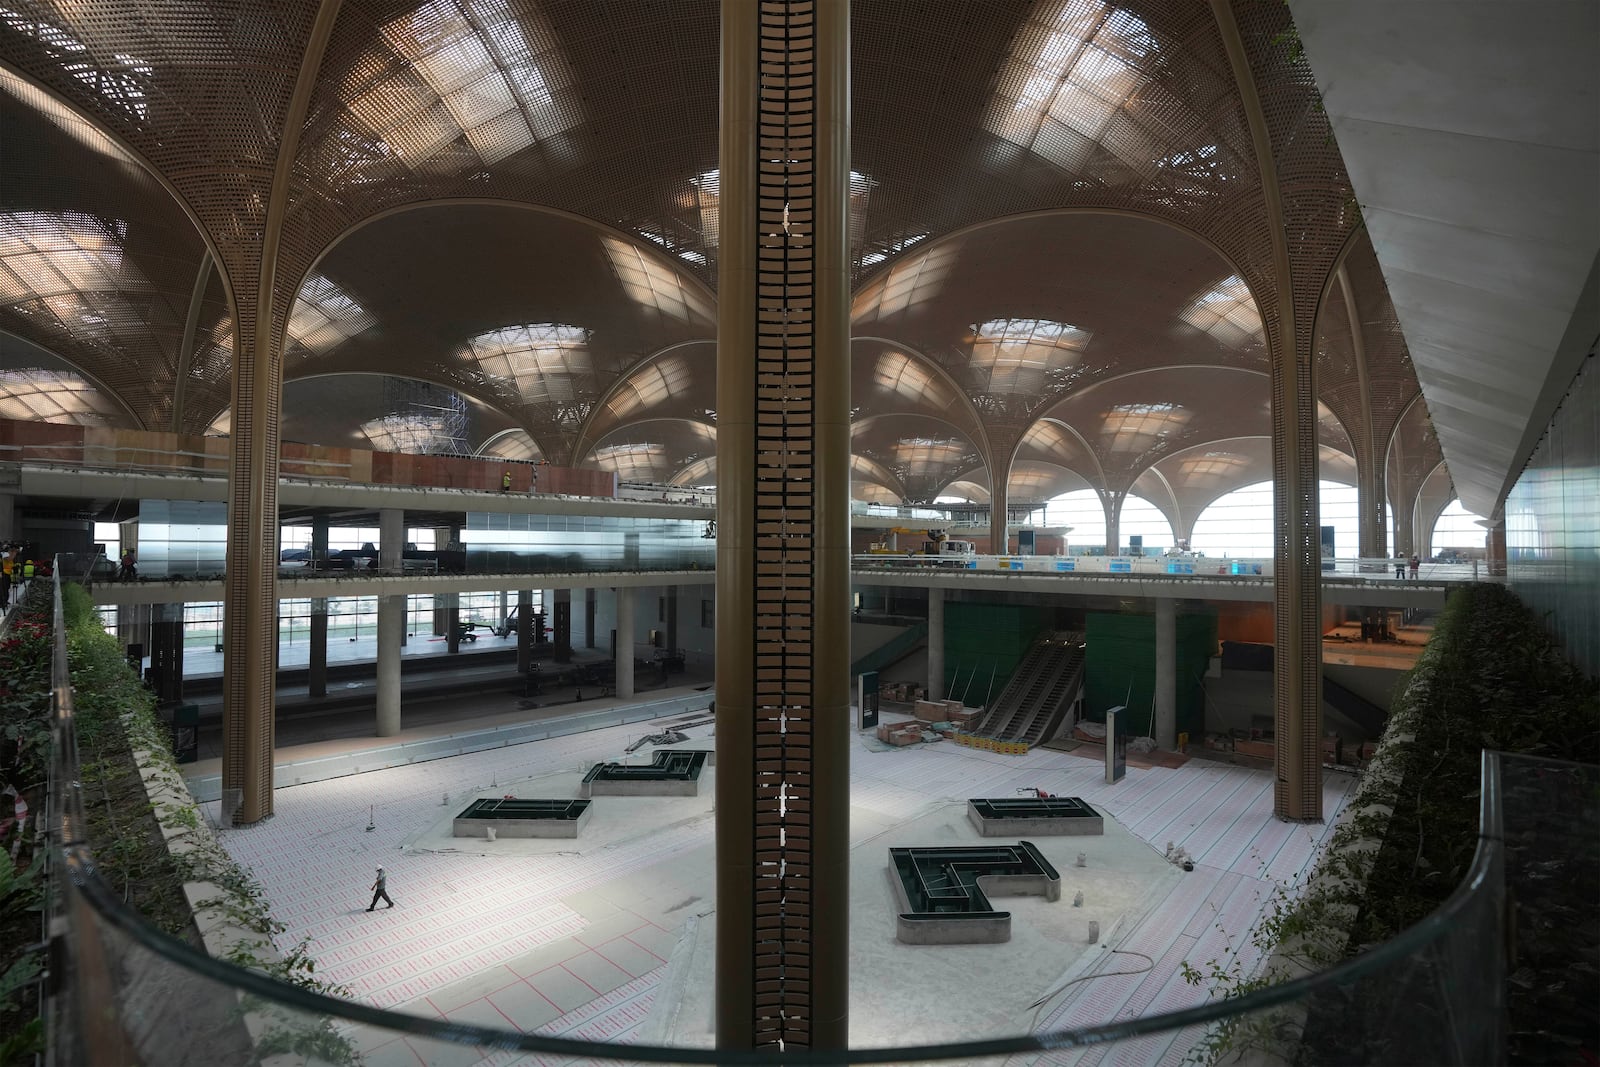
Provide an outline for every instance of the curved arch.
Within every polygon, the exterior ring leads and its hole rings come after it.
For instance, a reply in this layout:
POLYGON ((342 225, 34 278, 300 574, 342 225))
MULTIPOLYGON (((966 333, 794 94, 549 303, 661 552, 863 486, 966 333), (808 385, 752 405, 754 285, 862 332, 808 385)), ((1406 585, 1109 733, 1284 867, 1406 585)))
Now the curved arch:
POLYGON ((239 319, 233 285, 226 261, 221 255, 213 237, 187 199, 167 177, 141 152, 130 145, 116 132, 107 128, 70 101, 0 57, 0 70, 91 126, 166 191, 190 222, 212 260, 222 286, 229 315, 234 325, 235 351, 238 347, 238 325, 239 319))
POLYGON ((593 446, 588 440, 599 414, 627 383, 633 374, 663 357, 682 349, 702 345, 716 346, 717 341, 715 337, 707 339, 695 339, 678 342, 648 354, 627 368, 601 393, 584 419, 573 439, 573 456, 585 455, 593 446))
POLYGON ((1015 454, 1035 426, 1047 422, 1058 426, 1077 440, 1094 465, 1096 475, 1100 484, 1099 488, 1103 491, 1108 485, 1103 465, 1094 450, 1083 435, 1070 423, 1044 413, 1027 424, 1013 449, 1013 453, 1007 464, 1008 469, 1016 460, 1015 454))
POLYGON ((1048 412, 1070 401, 1084 396, 1102 387, 1139 376, 1177 371, 1197 370, 1208 372, 1223 372, 1244 374, 1265 379, 1270 383, 1270 373, 1252 368, 1211 364, 1170 364, 1161 366, 1138 368, 1098 380, 1063 396, 1050 405, 1039 418, 1045 418, 1048 412))
POLYGON ((866 469, 867 473, 871 474, 878 485, 897 493, 903 501, 907 495, 905 487, 896 473, 885 465, 864 455, 852 451, 850 458, 852 477, 858 466, 866 469))
MULTIPOLYGON (((1172 508, 1168 518, 1175 541, 1181 537, 1180 532, 1183 528, 1183 509, 1169 480, 1153 463, 1131 481, 1128 492, 1131 496, 1139 481, 1146 475, 1153 475, 1165 491, 1172 508)), ((1160 510, 1164 510, 1153 500, 1147 496, 1143 497, 1160 510)))
POLYGON ((676 486, 694 486, 698 480, 711 474, 715 471, 717 464, 717 459, 714 455, 694 461, 678 470, 669 480, 668 484, 676 486))
MULTIPOLYGON (((949 388, 960 399, 963 412, 971 418, 973 427, 979 437, 973 441, 986 454, 989 448, 987 428, 969 393, 946 368, 916 347, 888 337, 874 334, 852 334, 850 340, 852 348, 857 341, 873 342, 890 346, 903 353, 929 371, 931 375, 949 388)), ((855 356, 852 350, 851 359, 853 365, 855 356)))
MULTIPOLYGON (((516 415, 502 407, 494 400, 481 394, 468 383, 443 379, 422 373, 399 373, 364 370, 331 370, 284 377, 282 384, 299 383, 327 377, 355 376, 400 378, 449 389, 494 412, 528 433, 531 439, 534 433, 516 415)), ((222 410, 231 410, 231 404, 222 410)))
POLYGON ((538 449, 538 443, 525 428, 518 426, 512 426, 496 432, 488 437, 475 448, 472 455, 477 456, 484 456, 488 454, 488 450, 498 442, 514 434, 522 433, 538 449))
MULTIPOLYGON (((946 242, 973 234, 994 226, 1033 219, 1075 215, 1093 215, 1131 218, 1163 225, 1189 236, 1208 247, 1245 283, 1259 308, 1260 303, 1255 287, 1250 283, 1249 276, 1234 256, 1223 249, 1213 238, 1190 226, 1173 219, 1134 208, 1089 206, 1083 205, 1028 210, 981 220, 918 243, 913 247, 915 255, 922 255, 946 242)), ((907 258, 908 249, 897 255, 885 260, 872 274, 865 276, 852 292, 852 300, 867 287, 874 284, 907 258)))
POLYGON ((1394 444, 1412 409, 1419 403, 1425 402, 1425 396, 1419 386, 1417 394, 1405 405, 1396 417, 1392 428, 1385 443, 1383 461, 1386 470, 1391 457, 1394 444))
POLYGON ((25 337, 12 331, 0 327, 0 335, 11 337, 24 344, 37 349, 67 365, 73 372, 86 380, 101 394, 107 397, 124 412, 135 428, 142 430, 148 429, 140 418, 119 394, 105 385, 97 376, 84 370, 72 360, 62 356, 53 349, 33 339, 25 337))
POLYGON ((296 301, 305 283, 332 251, 356 233, 377 222, 408 212, 451 207, 501 207, 528 211, 574 222, 592 229, 599 234, 612 236, 626 241, 664 264, 668 264, 689 284, 695 287, 714 309, 717 301, 716 292, 692 272, 680 271, 677 264, 661 253, 658 246, 639 236, 583 214, 532 202, 498 197, 435 197, 388 207, 358 219, 336 234, 309 260, 300 277, 296 279, 294 292, 296 301))
POLYGON ((641 419, 618 425, 596 439, 595 443, 589 447, 588 452, 580 453, 574 451, 573 456, 574 462, 581 462, 589 453, 602 446, 603 442, 611 435, 656 423, 677 424, 710 431, 711 439, 715 439, 716 425, 709 420, 675 415, 660 415, 641 419))
MULTIPOLYGON (((925 419, 947 427, 960 436, 970 440, 972 435, 943 417, 923 412, 909 411, 905 412, 883 412, 852 420, 850 424, 850 436, 853 441, 859 430, 863 430, 876 422, 891 418, 912 418, 925 419)), ((971 443, 981 452, 982 442, 973 440, 971 443)))

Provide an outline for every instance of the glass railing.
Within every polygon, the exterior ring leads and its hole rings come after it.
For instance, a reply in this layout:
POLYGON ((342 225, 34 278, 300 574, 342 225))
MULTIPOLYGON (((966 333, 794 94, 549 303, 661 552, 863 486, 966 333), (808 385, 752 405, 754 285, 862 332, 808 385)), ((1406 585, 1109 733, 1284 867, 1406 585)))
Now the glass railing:
MULTIPOLYGON (((52 841, 50 1063, 243 1064, 288 1051, 307 1063, 357 1063, 402 1039, 426 1061, 472 1062, 471 1054, 539 1053, 586 1062, 839 1064, 842 1054, 793 1049, 778 1053, 594 1042, 410 1015, 320 995, 217 959, 155 930, 102 880, 86 835, 78 773, 74 710, 58 581, 55 608, 54 718, 50 810, 52 841)), ((1223 1027, 1243 1042, 1274 1044, 1294 1062, 1479 1064, 1501 1061, 1504 1036, 1504 855, 1502 842, 1500 757, 1484 754, 1480 841, 1468 875, 1439 910, 1395 938, 1331 970, 1230 999, 1215 999, 1185 1010, 1063 1031, 996 1035, 943 1044, 852 1048, 847 1057, 851 1063, 978 1062, 990 1057, 1153 1040, 1190 1047, 1223 1027)))

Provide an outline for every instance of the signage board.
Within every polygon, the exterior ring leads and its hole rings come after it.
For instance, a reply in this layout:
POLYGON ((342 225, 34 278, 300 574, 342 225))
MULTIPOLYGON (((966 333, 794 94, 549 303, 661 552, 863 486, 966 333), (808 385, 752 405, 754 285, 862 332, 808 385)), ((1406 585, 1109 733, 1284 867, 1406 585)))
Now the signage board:
POLYGON ((858 686, 857 701, 859 729, 875 729, 878 724, 880 701, 879 672, 868 671, 858 675, 858 686))
POLYGON ((1106 711, 1105 764, 1105 780, 1107 784, 1113 784, 1125 777, 1126 767, 1127 739, 1122 714, 1127 710, 1124 706, 1119 706, 1106 711))

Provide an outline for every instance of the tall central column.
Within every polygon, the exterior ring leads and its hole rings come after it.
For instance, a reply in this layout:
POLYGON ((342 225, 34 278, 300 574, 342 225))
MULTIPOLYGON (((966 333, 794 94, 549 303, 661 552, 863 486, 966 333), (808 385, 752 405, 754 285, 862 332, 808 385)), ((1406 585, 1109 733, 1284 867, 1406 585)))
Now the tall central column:
POLYGON ((848 0, 725 0, 722 6, 718 409, 716 1037, 719 1048, 845 1048, 848 1036, 848 642, 834 639, 849 628, 848 99, 848 0))

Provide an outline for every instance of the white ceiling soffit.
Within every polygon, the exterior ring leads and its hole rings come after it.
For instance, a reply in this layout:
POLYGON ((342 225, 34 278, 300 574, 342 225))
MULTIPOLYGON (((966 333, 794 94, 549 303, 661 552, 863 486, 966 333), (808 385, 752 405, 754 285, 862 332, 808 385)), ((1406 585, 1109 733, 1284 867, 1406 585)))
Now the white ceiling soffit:
POLYGON ((1595 337, 1594 273, 1600 242, 1600 107, 1595 76, 1600 7, 1596 0, 1525 0, 1514 4, 1453 0, 1291 0, 1292 11, 1367 224, 1455 486, 1464 504, 1477 514, 1492 515, 1518 474, 1595 337))

